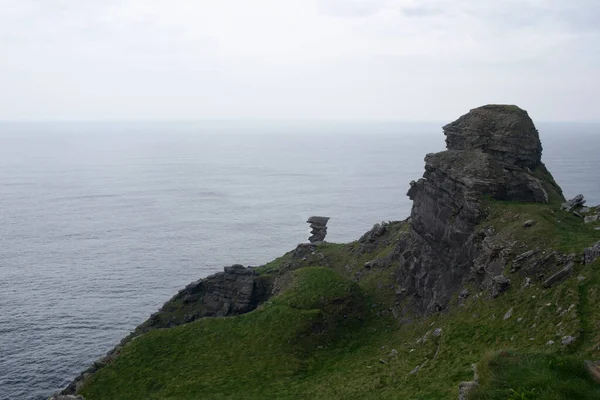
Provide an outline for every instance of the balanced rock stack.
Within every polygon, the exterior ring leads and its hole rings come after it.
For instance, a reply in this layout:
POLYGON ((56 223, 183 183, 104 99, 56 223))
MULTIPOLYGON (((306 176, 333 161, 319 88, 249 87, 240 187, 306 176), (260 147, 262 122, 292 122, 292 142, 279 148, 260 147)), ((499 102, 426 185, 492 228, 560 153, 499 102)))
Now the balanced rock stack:
POLYGON ((324 241, 327 233, 327 224, 330 217, 315 216, 311 216, 306 222, 310 224, 311 231, 311 235, 308 240, 312 243, 324 241))

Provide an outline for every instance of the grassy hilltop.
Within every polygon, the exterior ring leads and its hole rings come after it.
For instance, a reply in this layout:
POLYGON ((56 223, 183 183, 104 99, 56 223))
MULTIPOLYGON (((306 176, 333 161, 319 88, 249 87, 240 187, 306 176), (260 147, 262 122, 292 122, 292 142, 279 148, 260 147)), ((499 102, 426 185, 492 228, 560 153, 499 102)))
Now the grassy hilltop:
POLYGON ((240 316, 204 318, 174 328, 153 330, 130 341, 115 359, 88 379, 79 393, 88 399, 457 399, 459 382, 473 380, 472 364, 477 364, 480 386, 469 395, 474 399, 600 399, 600 385, 592 380, 585 369, 584 360, 600 360, 600 259, 589 265, 579 263, 583 249, 600 240, 600 222, 585 224, 581 218, 560 209, 560 203, 534 204, 488 201, 488 217, 479 226, 495 228, 498 240, 511 241, 524 250, 541 248, 575 254, 575 271, 566 281, 546 289, 535 279, 527 286, 525 277, 507 267, 506 275, 513 282, 507 292, 495 299, 473 287, 469 296, 457 297, 447 312, 426 316, 394 315, 397 286, 394 279, 396 265, 378 265, 377 260, 387 258, 396 242, 407 230, 407 222, 390 222, 368 252, 361 251, 359 242, 344 244, 323 243, 305 257, 295 259, 293 251, 256 270, 266 279, 277 279, 280 284, 279 293, 253 311, 240 316), (537 223, 528 229, 522 226, 529 219, 537 223), (568 345, 561 342, 569 335, 575 339, 568 345))

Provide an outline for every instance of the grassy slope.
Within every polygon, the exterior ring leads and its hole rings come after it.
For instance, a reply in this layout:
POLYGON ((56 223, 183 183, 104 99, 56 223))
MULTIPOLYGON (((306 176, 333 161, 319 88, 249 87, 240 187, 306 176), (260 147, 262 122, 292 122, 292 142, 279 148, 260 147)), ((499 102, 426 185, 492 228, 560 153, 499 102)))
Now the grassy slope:
MULTIPOLYGON (((472 398, 489 399, 507 399, 511 394, 539 397, 556 378, 573 380, 559 399, 576 398, 578 394, 600 399, 598 389, 581 372, 582 359, 600 359, 600 307, 600 262, 587 266, 577 266, 572 278, 551 289, 544 289, 537 283, 523 290, 518 275, 510 276, 514 286, 497 300, 474 294, 461 305, 455 304, 448 313, 423 318, 400 326, 389 311, 394 297, 393 269, 363 268, 365 262, 386 256, 405 229, 404 225, 395 223, 372 254, 358 252, 358 242, 346 245, 324 244, 294 272, 291 287, 252 313, 232 318, 208 318, 175 328, 150 332, 127 345, 115 362, 94 375, 82 392, 86 399, 263 399, 267 398, 388 399, 456 399, 458 382, 473 379, 471 364, 480 362, 482 388, 472 398), (499 360, 489 355, 504 349, 512 349, 511 358, 499 360), (560 344, 562 336, 574 335, 579 339, 569 347, 560 344), (550 366, 560 357, 566 368, 541 368, 545 363, 550 366), (435 328, 442 328, 442 334, 436 337, 432 334, 435 328), (512 316, 504 321, 504 314, 512 308, 512 316), (344 276, 360 279, 357 285, 344 276), (512 368, 522 362, 525 368, 512 368), (535 378, 538 369, 543 378, 535 378), (320 263, 330 268, 316 268, 320 263)), ((490 219, 484 224, 494 226, 499 234, 523 243, 528 248, 542 247, 577 253, 600 239, 599 224, 586 225, 579 219, 552 206, 531 205, 490 202, 490 219), (534 218, 538 224, 527 230, 522 229, 523 221, 534 218)), ((259 269, 265 274, 282 273, 291 264, 289 254, 259 269)))

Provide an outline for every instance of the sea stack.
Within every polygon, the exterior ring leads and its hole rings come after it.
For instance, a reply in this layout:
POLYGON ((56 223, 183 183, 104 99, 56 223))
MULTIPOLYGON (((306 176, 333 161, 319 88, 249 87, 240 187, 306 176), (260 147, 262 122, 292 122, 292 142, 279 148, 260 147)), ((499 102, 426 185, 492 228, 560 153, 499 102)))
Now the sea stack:
POLYGON ((315 216, 311 216, 307 221, 310 225, 311 231, 311 235, 309 238, 309 242, 313 243, 320 242, 324 241, 327 233, 327 224, 330 217, 315 216))

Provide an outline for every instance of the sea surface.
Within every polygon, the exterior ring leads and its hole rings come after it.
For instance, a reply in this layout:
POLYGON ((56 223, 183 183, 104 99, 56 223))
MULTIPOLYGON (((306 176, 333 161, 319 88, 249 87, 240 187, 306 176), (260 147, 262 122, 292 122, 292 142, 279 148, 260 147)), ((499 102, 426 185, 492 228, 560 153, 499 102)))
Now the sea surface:
MULTIPOLYGON (((308 240, 307 218, 312 215, 331 216, 327 240, 335 242, 353 241, 377 222, 405 219, 412 204, 406 196, 410 181, 422 176, 424 154, 445 149, 441 123, 298 121, 207 121, 203 122, 118 123, 0 123, 0 399, 45 399, 110 349, 183 286, 234 263, 261 265, 308 240)), ((569 198, 582 192, 591 204, 600 204, 600 124, 538 124, 544 148, 543 160, 569 198)))

